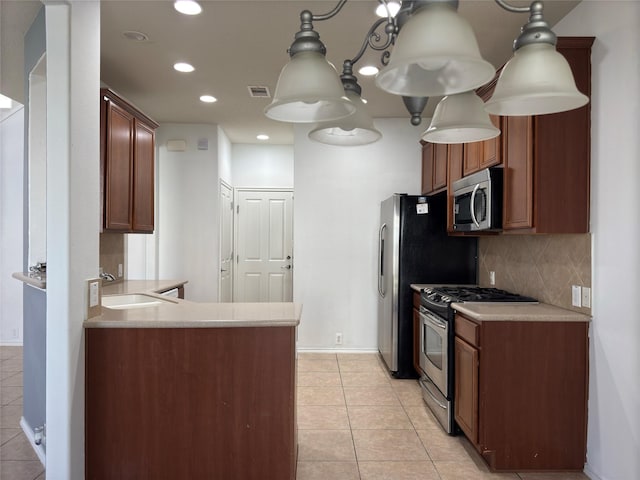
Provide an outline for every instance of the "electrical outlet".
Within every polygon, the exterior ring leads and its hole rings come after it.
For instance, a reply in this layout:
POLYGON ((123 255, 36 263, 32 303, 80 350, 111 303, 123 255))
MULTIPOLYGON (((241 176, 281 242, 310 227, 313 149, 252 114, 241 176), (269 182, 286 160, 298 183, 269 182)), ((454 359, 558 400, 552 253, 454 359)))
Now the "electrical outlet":
POLYGON ((494 286, 495 284, 495 271, 490 271, 489 274, 489 281, 490 285, 494 286))
POLYGON ((99 301, 99 283, 97 282, 90 282, 89 285, 89 307, 94 307, 98 305, 99 301))
POLYGON ((576 285, 572 285, 572 306, 577 307, 581 307, 582 305, 582 291, 581 287, 576 285))
POLYGON ((102 281, 100 278, 88 279, 87 282, 88 296, 87 301, 87 319, 92 318, 101 314, 102 310, 101 303, 101 298, 102 294, 101 289, 102 281))
POLYGON ((117 273, 118 277, 123 277, 123 264, 118 264, 118 271, 117 273))
POLYGON ((336 333, 335 340, 335 344, 337 345, 341 345, 343 341, 343 337, 342 333, 336 333))
POLYGON ((582 287, 582 296, 581 300, 582 304, 582 307, 589 308, 591 307, 591 288, 587 287, 582 287))

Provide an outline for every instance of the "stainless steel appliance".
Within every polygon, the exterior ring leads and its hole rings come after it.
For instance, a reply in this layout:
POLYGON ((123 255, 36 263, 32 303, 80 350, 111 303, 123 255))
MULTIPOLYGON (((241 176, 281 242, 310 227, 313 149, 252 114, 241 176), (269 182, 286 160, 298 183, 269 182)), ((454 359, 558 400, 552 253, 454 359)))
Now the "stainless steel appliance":
POLYGON ((500 230, 502 225, 502 203, 503 169, 495 167, 482 170, 453 182, 452 186, 454 199, 454 230, 461 231, 500 230))
POLYGON ((453 405, 454 393, 454 314, 450 303, 475 302, 518 302, 537 303, 536 299, 493 288, 483 288, 467 285, 447 286, 426 288, 421 294, 420 316, 421 320, 419 360, 421 369, 426 373, 419 380, 424 400, 448 434, 454 434, 456 430, 453 405))
POLYGON ((379 247, 378 266, 378 349, 390 372, 397 378, 418 378, 413 365, 413 346, 412 283, 436 284, 445 283, 476 283, 477 238, 449 237, 446 231, 446 192, 435 196, 427 197, 396 194, 381 203, 381 220, 378 236, 379 247))

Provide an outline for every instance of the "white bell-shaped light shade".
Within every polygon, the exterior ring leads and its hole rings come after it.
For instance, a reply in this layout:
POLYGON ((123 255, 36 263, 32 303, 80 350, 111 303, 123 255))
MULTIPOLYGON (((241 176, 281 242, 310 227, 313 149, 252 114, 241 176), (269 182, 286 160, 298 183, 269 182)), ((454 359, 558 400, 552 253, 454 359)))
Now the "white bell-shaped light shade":
POLYGON ((342 83, 334 66, 326 60, 325 56, 319 52, 308 51, 295 54, 283 68, 280 74, 272 103, 265 108, 265 116, 275 120, 296 123, 312 123, 341 118, 352 114, 356 108, 345 95, 342 83))
POLYGON ((523 116, 555 113, 575 109, 587 104, 589 100, 587 96, 578 91, 575 82, 571 69, 566 59, 557 51, 553 45, 546 43, 524 45, 516 50, 514 55, 504 67, 499 78, 492 98, 485 103, 485 110, 492 114, 506 116, 523 116))
POLYGON ((387 66, 378 73, 375 82, 378 87, 390 93, 399 95, 425 97, 447 95, 472 90, 486 83, 495 76, 495 68, 481 57, 475 35, 469 23, 457 13, 454 8, 447 4, 433 3, 422 8, 412 15, 400 31, 387 66))
POLYGON ((378 141, 382 136, 381 132, 376 129, 363 101, 359 95, 348 90, 346 94, 356 107, 355 113, 347 117, 333 121, 325 122, 321 123, 309 133, 309 138, 318 142, 331 145, 344 146, 353 146, 369 144, 378 141))
POLYGON ((500 130, 493 125, 484 107, 482 100, 472 91, 444 97, 436 106, 431 124, 423 134, 421 138, 426 141, 433 143, 464 143, 481 141, 496 137, 500 134, 500 130))

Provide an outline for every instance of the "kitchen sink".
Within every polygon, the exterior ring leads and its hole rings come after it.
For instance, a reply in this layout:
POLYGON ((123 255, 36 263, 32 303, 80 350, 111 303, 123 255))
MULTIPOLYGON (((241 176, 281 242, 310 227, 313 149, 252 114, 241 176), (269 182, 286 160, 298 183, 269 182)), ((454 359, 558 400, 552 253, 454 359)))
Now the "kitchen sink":
POLYGON ((160 305, 164 303, 176 303, 174 302, 156 297, 143 294, 125 294, 121 295, 110 295, 102 297, 102 306, 107 308, 116 309, 123 309, 142 308, 160 305))

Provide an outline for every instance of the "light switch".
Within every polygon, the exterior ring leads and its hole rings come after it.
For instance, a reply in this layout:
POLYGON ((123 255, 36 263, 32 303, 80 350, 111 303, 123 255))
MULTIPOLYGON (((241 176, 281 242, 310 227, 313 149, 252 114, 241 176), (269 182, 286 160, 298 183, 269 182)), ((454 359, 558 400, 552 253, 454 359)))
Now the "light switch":
POLYGON ((572 285, 572 306, 577 307, 581 307, 582 305, 582 296, 581 287, 576 285, 572 285))
POLYGON ((581 299, 582 303, 582 307, 590 308, 591 306, 591 289, 588 287, 582 287, 582 297, 581 299))

